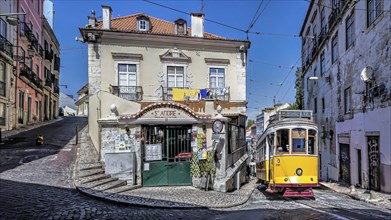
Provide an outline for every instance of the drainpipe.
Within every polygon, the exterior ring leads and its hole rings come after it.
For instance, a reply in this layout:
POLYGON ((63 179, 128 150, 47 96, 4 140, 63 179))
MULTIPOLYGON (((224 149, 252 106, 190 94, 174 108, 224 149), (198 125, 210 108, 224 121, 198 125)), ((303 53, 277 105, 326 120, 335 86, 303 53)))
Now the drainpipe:
MULTIPOLYGON (((16 45, 16 55, 17 59, 16 64, 16 72, 13 73, 15 77, 15 102, 14 100, 15 108, 15 130, 18 126, 18 109, 17 100, 19 101, 18 93, 18 89, 17 85, 19 74, 20 69, 19 50, 20 29, 20 23, 21 25, 20 21, 18 26, 17 24, 17 28, 16 45)), ((20 3, 21 2, 17 1, 17 10, 15 10, 19 13, 20 11, 20 3)), ((19 20, 19 15, 18 16, 18 22, 19 20)), ((25 14, 24 16, 26 16, 25 14)))

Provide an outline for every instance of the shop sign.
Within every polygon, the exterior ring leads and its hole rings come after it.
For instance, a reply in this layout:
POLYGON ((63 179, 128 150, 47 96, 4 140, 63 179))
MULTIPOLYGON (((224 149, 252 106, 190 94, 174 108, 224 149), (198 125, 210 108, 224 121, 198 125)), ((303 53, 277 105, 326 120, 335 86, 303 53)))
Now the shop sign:
POLYGON ((146 144, 145 147, 145 161, 151 161, 162 160, 162 147, 161 143, 157 144, 146 144))
POLYGON ((128 152, 132 151, 135 145, 135 135, 122 134, 118 134, 115 139, 114 152, 128 152))
POLYGON ((178 109, 168 108, 157 108, 159 109, 155 109, 148 112, 144 115, 141 117, 146 118, 189 118, 188 114, 178 109))

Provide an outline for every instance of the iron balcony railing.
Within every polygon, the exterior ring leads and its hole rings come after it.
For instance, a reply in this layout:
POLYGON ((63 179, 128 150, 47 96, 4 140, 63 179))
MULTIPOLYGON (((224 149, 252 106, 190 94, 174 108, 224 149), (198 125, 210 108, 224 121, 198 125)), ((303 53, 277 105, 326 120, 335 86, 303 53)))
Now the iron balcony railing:
POLYGON ((43 85, 42 81, 37 74, 34 73, 26 64, 22 63, 20 63, 20 75, 23 76, 31 82, 37 87, 41 89, 42 89, 43 85))
POLYGON ((58 85, 54 85, 54 92, 55 94, 59 94, 60 89, 58 85))
POLYGON ((31 29, 28 24, 29 23, 23 22, 22 22, 20 26, 21 27, 21 31, 20 33, 22 37, 26 37, 26 38, 34 47, 35 42, 37 42, 38 44, 38 42, 31 29))
POLYGON ((60 57, 59 56, 55 56, 54 61, 54 69, 55 71, 59 71, 60 67, 60 57))
POLYGON ((0 35, 0 51, 4 52, 6 54, 12 58, 13 58, 13 44, 7 40, 4 36, 0 35))
POLYGON ((142 87, 140 86, 111 86, 111 93, 123 99, 131 101, 141 101, 143 97, 142 91, 142 87))
POLYGON ((50 51, 46 49, 45 49, 44 53, 45 55, 45 59, 51 61, 53 60, 53 51, 52 50, 50 51))
POLYGON ((163 93, 163 100, 166 101, 195 101, 199 100, 214 101, 229 101, 230 99, 230 87, 214 88, 197 89, 183 88, 177 88, 178 89, 182 89, 179 91, 183 91, 183 97, 181 94, 177 95, 174 96, 173 91, 176 88, 167 87, 162 87, 163 93))
POLYGON ((51 79, 45 79, 45 86, 51 87, 52 86, 52 82, 51 79))

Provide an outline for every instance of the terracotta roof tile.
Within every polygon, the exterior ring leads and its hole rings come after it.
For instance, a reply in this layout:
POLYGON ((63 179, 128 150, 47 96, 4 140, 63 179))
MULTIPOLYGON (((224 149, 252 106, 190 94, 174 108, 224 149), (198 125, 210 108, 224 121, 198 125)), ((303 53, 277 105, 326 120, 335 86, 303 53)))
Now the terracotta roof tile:
MULTIPOLYGON (((157 18, 146 15, 142 13, 138 13, 132 15, 124 16, 111 19, 111 30, 129 32, 146 33, 150 34, 165 35, 171 35, 180 36, 175 33, 175 23, 167 21, 157 18), (152 31, 137 31, 137 17, 142 15, 148 17, 150 22, 152 26, 152 31)), ((210 33, 204 32, 204 38, 211 39, 226 39, 228 38, 221 37, 210 33)), ((101 29, 103 25, 102 19, 97 22, 97 29, 101 29)), ((191 28, 187 28, 187 33, 184 37, 191 37, 191 28)))

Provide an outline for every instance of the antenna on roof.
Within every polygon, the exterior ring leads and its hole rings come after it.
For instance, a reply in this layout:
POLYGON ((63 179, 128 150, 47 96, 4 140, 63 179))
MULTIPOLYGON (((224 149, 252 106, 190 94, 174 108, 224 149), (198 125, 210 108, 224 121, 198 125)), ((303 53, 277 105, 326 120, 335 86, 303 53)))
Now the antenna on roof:
POLYGON ((204 0, 201 0, 202 4, 201 2, 202 5, 201 6, 201 13, 204 14, 204 0))

